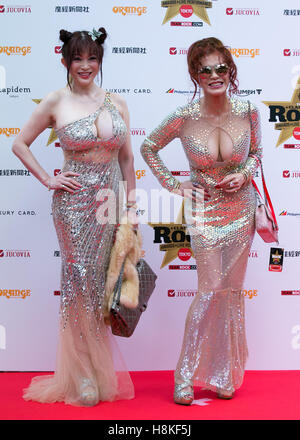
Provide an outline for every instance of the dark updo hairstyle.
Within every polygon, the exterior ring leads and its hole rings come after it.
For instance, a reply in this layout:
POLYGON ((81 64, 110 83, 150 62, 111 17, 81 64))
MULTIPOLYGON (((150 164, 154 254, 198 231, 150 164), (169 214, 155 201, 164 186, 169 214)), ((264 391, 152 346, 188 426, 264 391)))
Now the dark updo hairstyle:
POLYGON ((190 76, 195 88, 193 100, 197 92, 198 88, 200 88, 199 81, 199 75, 198 71, 201 66, 201 58, 215 52, 217 52, 222 56, 224 61, 229 67, 229 94, 230 96, 238 91, 237 68, 234 62, 231 54, 228 48, 224 46, 222 42, 218 38, 210 37, 197 41, 190 46, 187 56, 188 68, 190 76))
POLYGON ((64 29, 60 30, 60 39, 63 43, 62 49, 61 53, 66 62, 67 66, 67 79, 69 87, 71 86, 69 79, 69 73, 71 64, 74 58, 82 53, 86 52, 90 55, 88 56, 95 55, 100 65, 101 82, 102 84, 102 62, 104 51, 103 44, 107 36, 106 30, 102 27, 97 30, 102 34, 94 40, 88 32, 89 31, 81 31, 69 32, 64 29))

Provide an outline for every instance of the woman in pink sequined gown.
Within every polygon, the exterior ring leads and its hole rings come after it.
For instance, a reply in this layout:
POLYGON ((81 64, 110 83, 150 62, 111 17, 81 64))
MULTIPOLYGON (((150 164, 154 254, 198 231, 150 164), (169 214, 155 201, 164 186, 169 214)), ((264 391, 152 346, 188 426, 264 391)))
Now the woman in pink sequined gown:
MULTIPOLYGON (((75 32, 60 31, 60 37, 63 42, 62 61, 68 72, 68 85, 64 88, 49 94, 39 105, 14 142, 13 151, 37 179, 50 190, 54 190, 52 212, 62 255, 61 287, 60 328, 56 370, 54 374, 34 378, 24 394, 24 399, 45 402, 61 401, 74 405, 92 406, 101 401, 112 401, 118 399, 130 399, 134 397, 133 385, 109 328, 104 323, 103 311, 105 278, 118 217, 119 199, 119 185, 123 180, 127 182, 126 195, 128 207, 135 203, 135 176, 129 132, 129 118, 126 104, 120 96, 106 92, 95 84, 94 80, 102 66, 103 46, 106 36, 105 28, 99 30, 75 32), (50 125, 54 128, 64 154, 64 163, 60 174, 52 178, 41 166, 28 148, 36 137, 50 125), (116 197, 115 218, 103 223, 104 208, 107 204, 102 191, 113 192, 116 197)), ((129 210, 128 215, 134 223, 134 212, 129 210)))
POLYGON ((188 54, 188 68, 196 91, 199 86, 203 92, 203 97, 179 108, 168 116, 145 140, 141 148, 142 155, 161 184, 170 191, 184 196, 185 218, 191 238, 191 244, 197 264, 198 293, 191 305, 186 319, 185 332, 180 356, 175 373, 174 402, 181 404, 191 404, 193 400, 193 386, 198 385, 217 392, 220 398, 232 398, 234 391, 242 385, 247 354, 247 346, 245 333, 244 300, 242 291, 249 253, 255 230, 254 224, 256 199, 251 181, 261 157, 259 112, 252 103, 228 96, 227 91, 236 91, 236 67, 229 51, 217 38, 207 38, 196 42, 190 48, 188 54), (180 139, 189 163, 191 180, 181 183, 174 178, 159 156, 159 151, 175 138, 180 139))

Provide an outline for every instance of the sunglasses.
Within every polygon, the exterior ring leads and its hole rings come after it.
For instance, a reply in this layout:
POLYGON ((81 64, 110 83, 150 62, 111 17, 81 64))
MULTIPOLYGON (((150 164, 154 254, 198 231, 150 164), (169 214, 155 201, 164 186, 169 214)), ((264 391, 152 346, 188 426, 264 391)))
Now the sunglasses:
POLYGON ((218 75, 224 75, 228 72, 229 68, 227 64, 221 63, 223 64, 217 64, 214 66, 205 66, 201 68, 198 72, 201 75, 207 77, 205 76, 210 76, 213 72, 213 71, 218 75))

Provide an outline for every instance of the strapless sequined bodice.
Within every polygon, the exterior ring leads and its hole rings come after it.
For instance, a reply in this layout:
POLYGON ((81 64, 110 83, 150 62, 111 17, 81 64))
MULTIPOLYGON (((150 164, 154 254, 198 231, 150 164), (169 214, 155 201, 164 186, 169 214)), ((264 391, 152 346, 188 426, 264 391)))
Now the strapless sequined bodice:
POLYGON ((118 110, 112 102, 109 94, 107 91, 103 104, 92 114, 69 123, 55 130, 57 136, 60 142, 61 147, 64 152, 65 159, 81 160, 85 161, 90 160, 97 162, 105 162, 118 154, 119 150, 126 140, 127 131, 127 127, 118 110), (111 136, 104 138, 98 136, 95 124, 96 119, 105 111, 110 114, 112 125, 112 132, 111 136))

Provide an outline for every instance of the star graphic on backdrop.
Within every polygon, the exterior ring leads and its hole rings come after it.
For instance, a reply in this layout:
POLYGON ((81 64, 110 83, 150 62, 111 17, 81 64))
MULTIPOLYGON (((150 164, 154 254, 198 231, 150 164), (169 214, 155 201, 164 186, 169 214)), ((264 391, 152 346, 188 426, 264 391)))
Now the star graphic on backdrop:
MULTIPOLYGON (((178 257, 178 250, 183 247, 192 248, 189 241, 185 240, 184 242, 176 243, 170 243, 171 246, 168 246, 168 244, 159 246, 166 248, 164 257, 160 268, 162 268, 169 264, 172 261, 178 257)), ((185 223, 184 210, 184 201, 183 201, 175 223, 147 223, 152 227, 166 227, 170 229, 170 234, 175 231, 179 229, 187 235, 185 223)), ((191 249, 192 257, 194 256, 192 249, 191 249)), ((160 249, 163 250, 165 249, 160 249)))
MULTIPOLYGON (((265 105, 270 106, 270 105, 279 106, 285 107, 286 111, 288 109, 294 108, 300 112, 299 106, 300 102, 300 77, 299 77, 294 91, 292 96, 291 101, 262 101, 265 105)), ((285 141, 291 137, 292 137, 294 128, 299 125, 299 121, 292 121, 294 122, 279 123, 275 124, 275 130, 281 130, 281 132, 277 142, 276 147, 280 145, 285 141)))
POLYGON ((180 13, 180 7, 183 5, 188 5, 192 7, 195 15, 196 15, 205 22, 210 25, 211 24, 207 13, 206 8, 212 8, 212 1, 192 0, 176 0, 174 3, 174 0, 167 0, 160 3, 162 7, 168 8, 165 15, 164 20, 162 24, 164 24, 173 18, 180 13))
MULTIPOLYGON (((57 139, 57 135, 56 135, 55 131, 52 126, 47 127, 52 130, 51 131, 47 142, 47 146, 48 146, 52 143, 57 139)), ((42 100, 43 99, 31 99, 37 104, 39 104, 42 100)))

